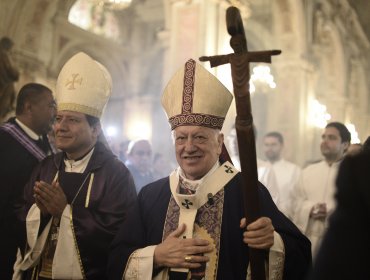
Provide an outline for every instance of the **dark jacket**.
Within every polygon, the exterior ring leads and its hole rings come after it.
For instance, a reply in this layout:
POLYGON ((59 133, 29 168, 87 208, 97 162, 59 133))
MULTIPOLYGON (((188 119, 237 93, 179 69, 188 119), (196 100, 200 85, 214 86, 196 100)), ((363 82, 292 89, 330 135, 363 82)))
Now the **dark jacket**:
MULTIPOLYGON (((66 195, 68 204, 70 205, 76 195, 77 198, 71 206, 72 210, 73 227, 83 268, 84 273, 87 279, 104 279, 109 245, 125 218, 128 210, 134 202, 136 198, 136 193, 134 183, 131 175, 123 163, 119 160, 102 144, 98 142, 85 171, 81 176, 89 176, 92 172, 94 176, 90 194, 87 193, 88 184, 90 179, 86 180, 77 196, 77 188, 71 184, 63 184, 63 180, 60 181, 61 186, 66 195), (89 195, 89 203, 86 209, 85 204, 87 195, 89 195)), ((30 180, 25 188, 25 203, 20 216, 24 224, 28 211, 34 202, 33 193, 33 188, 35 181, 41 180, 51 184, 58 170, 60 177, 63 173, 64 167, 63 152, 54 156, 50 156, 40 163, 34 171, 30 180)), ((66 173, 66 177, 80 175, 75 173, 66 173)), ((47 224, 42 221, 41 225, 47 224)))
MULTIPOLYGON (((1 245, 0 256, 0 261, 1 265, 0 274, 0 279, 10 279, 13 272, 13 265, 16 257, 17 245, 15 236, 16 232, 14 228, 16 219, 14 213, 13 204, 22 196, 24 187, 30 176, 34 167, 40 162, 28 149, 5 130, 0 129, 0 193, 0 240, 6 241, 1 245)), ((15 125, 19 130, 23 137, 27 138, 29 141, 34 142, 22 129, 16 122, 14 118, 10 118, 7 123, 15 125)))

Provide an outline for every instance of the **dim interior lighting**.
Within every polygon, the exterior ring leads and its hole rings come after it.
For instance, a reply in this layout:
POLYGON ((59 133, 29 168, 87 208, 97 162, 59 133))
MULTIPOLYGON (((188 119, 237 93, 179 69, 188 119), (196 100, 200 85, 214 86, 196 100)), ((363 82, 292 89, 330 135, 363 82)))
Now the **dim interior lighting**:
POLYGON ((330 119, 331 119, 331 115, 327 112, 327 107, 319 102, 318 100, 312 100, 310 105, 309 112, 309 122, 314 126, 320 128, 325 128, 325 127, 330 119))
POLYGON ((347 123, 346 126, 347 128, 351 134, 351 144, 356 144, 361 142, 358 136, 358 131, 357 133, 355 125, 351 123, 347 123))
POLYGON ((258 65, 253 68, 253 74, 251 75, 250 82, 250 92, 253 93, 256 91, 256 86, 260 86, 264 87, 267 86, 271 89, 272 89, 276 88, 276 83, 274 82, 274 78, 272 74, 271 73, 270 67, 265 65, 258 65))
POLYGON ((118 133, 118 129, 116 127, 112 126, 108 126, 106 130, 106 133, 108 137, 115 137, 118 133))

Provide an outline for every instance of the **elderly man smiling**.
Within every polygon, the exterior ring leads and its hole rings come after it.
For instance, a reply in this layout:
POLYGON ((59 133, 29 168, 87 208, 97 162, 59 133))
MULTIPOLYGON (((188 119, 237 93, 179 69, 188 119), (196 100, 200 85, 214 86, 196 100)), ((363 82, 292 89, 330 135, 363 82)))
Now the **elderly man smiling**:
POLYGON ((302 279, 311 262, 310 243, 288 219, 278 211, 265 187, 260 184, 259 193, 263 217, 245 227, 240 173, 228 162, 219 162, 224 137, 220 130, 232 99, 231 93, 209 72, 193 60, 189 60, 174 76, 166 87, 162 101, 172 129, 177 161, 179 166, 170 176, 159 180, 143 188, 138 197, 138 202, 114 240, 108 268, 108 276, 113 279, 246 279, 249 266, 248 247, 266 250, 266 259, 269 266, 268 273, 270 279, 302 279), (128 233, 125 228, 132 229, 128 233))

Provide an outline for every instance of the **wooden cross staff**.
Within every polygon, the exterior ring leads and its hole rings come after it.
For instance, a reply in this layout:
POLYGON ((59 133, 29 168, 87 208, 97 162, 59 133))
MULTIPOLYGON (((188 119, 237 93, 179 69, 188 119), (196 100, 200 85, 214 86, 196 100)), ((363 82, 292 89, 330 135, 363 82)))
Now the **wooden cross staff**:
MULTIPOLYGON (((271 56, 281 54, 280 50, 248 52, 247 43, 243 25, 239 10, 235 7, 228 7, 226 14, 226 20, 228 33, 232 36, 229 42, 235 53, 231 54, 214 56, 209 57, 203 56, 198 59, 201 61, 210 61, 211 67, 215 67, 227 63, 231 64, 232 77, 236 106, 236 118, 235 125, 237 136, 243 185, 241 186, 243 191, 244 201, 244 209, 247 225, 260 218, 258 188, 258 180, 256 156, 255 138, 253 128, 253 119, 251 109, 251 102, 249 88, 250 72, 249 67, 249 63, 254 62, 266 62, 271 63, 271 56)), ((249 248, 249 252, 251 268, 251 275, 253 280, 265 280, 265 268, 264 264, 266 251, 262 250, 249 248)))

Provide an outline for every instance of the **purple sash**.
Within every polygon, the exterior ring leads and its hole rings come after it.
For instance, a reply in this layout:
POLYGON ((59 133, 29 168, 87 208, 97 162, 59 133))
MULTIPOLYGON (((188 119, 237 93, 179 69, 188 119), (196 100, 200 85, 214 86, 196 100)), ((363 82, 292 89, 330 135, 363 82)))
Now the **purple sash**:
POLYGON ((14 124, 10 123, 5 123, 4 125, 0 126, 0 128, 8 133, 12 136, 36 158, 39 162, 43 160, 46 156, 46 155, 36 144, 36 143, 31 140, 27 137, 23 131, 14 124))

